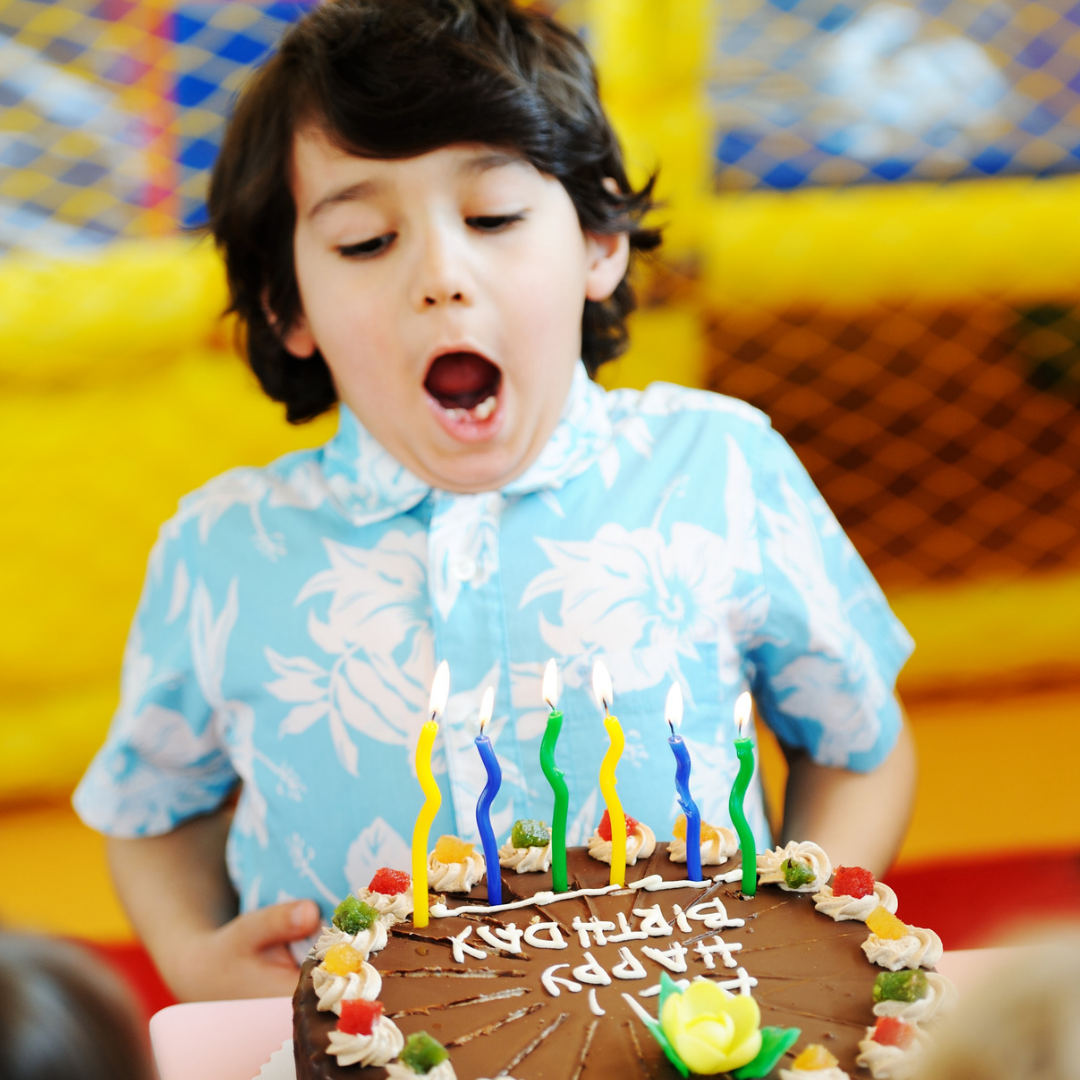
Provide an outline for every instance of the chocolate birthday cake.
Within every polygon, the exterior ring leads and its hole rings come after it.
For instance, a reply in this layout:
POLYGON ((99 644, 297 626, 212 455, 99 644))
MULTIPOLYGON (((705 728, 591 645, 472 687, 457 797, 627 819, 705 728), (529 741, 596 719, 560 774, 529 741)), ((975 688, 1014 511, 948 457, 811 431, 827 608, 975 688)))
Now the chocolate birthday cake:
POLYGON ((676 1078, 681 1072, 651 1030, 673 986, 687 988, 706 980, 728 991, 719 998, 752 996, 763 1032, 787 1031, 774 1062, 756 1056, 758 1072, 706 1070, 723 1075, 815 1078, 908 1076, 921 1042, 926 1010, 949 995, 939 976, 924 974, 941 953, 935 934, 900 924, 892 891, 871 879, 861 898, 832 891, 827 857, 814 844, 792 845, 758 857, 756 896, 743 897, 738 854, 704 871, 715 875, 710 885, 686 882, 686 864, 671 861, 666 844, 627 868, 627 888, 609 887, 609 867, 581 848, 568 851, 568 893, 553 896, 551 871, 502 872, 502 908, 489 911, 482 881, 467 894, 432 896, 430 922, 423 928, 391 914, 354 935, 330 928, 303 966, 294 1001, 294 1046, 298 1080, 363 1080, 424 1074, 469 1080, 509 1075, 517 1080, 590 1080, 602 1077, 676 1078), (405 1039, 423 1030, 445 1048, 446 1062, 405 1066, 397 1060, 405 1039), (346 941, 368 957, 358 970, 340 966, 331 951, 346 941))

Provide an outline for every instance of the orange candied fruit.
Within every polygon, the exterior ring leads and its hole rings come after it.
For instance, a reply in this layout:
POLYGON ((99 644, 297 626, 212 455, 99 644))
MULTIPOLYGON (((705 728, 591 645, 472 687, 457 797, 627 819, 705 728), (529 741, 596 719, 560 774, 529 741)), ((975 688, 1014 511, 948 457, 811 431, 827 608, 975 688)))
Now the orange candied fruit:
MULTIPOLYGON (((718 830, 713 826, 702 820, 700 828, 701 841, 704 843, 716 840, 719 836, 718 830)), ((673 829, 673 833, 674 837, 685 842, 687 826, 686 815, 680 814, 676 820, 673 829)))
POLYGON ((463 863, 474 853, 475 845, 464 841, 454 836, 442 835, 437 842, 434 851, 434 856, 437 861, 444 864, 463 863))
POLYGON ((897 940, 908 935, 909 931, 905 924, 880 904, 866 919, 866 924, 869 930, 879 938, 890 940, 897 940))
POLYGON ((359 972, 364 961, 362 954, 348 943, 339 943, 328 948, 323 961, 323 966, 334 975, 345 977, 352 973, 359 972))
POLYGON ((895 1017, 879 1017, 871 1035, 872 1040, 882 1045, 895 1046, 901 1049, 907 1049, 915 1039, 915 1027, 895 1017))
POLYGON ((810 1044, 796 1057, 792 1065, 792 1069, 798 1071, 814 1071, 837 1067, 839 1063, 838 1059, 824 1047, 819 1044, 810 1044))

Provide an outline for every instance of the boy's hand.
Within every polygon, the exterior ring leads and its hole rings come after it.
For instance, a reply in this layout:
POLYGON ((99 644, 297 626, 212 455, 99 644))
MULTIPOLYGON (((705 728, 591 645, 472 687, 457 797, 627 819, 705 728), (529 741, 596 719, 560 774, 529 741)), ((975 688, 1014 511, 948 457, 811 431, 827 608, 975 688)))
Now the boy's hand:
POLYGON ((287 944, 308 937, 320 928, 319 907, 311 899, 273 905, 239 915, 216 929, 194 935, 177 948, 170 958, 163 957, 163 974, 176 996, 182 1000, 208 1000, 292 996, 297 984, 298 968, 287 944))

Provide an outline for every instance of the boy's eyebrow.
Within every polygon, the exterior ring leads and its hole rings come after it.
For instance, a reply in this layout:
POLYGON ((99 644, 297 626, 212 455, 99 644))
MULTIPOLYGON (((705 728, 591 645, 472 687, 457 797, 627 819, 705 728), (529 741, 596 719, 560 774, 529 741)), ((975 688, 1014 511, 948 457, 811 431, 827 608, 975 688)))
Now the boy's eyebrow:
POLYGON ((364 180, 352 184, 328 194, 318 201, 307 214, 308 220, 313 219, 332 206, 342 203, 360 200, 378 193, 381 187, 380 183, 375 180, 364 180))
POLYGON ((462 165, 462 171, 479 173, 508 165, 521 165, 526 163, 520 154, 503 150, 491 150, 469 159, 462 165))

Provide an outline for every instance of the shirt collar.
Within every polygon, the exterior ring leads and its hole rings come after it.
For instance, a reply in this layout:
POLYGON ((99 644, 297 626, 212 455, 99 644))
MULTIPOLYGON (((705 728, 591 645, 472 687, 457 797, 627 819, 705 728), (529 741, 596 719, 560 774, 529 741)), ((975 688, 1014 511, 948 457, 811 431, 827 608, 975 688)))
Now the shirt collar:
MULTIPOLYGON (((430 493, 432 488, 405 468, 376 441, 347 406, 339 405, 339 430, 323 450, 323 469, 330 492, 345 516, 355 524, 367 524, 410 511, 430 493)), ((505 495, 519 495, 541 490, 558 488, 587 469, 611 442, 612 426, 605 403, 604 391, 590 380, 583 364, 579 362, 574 373, 571 388, 555 431, 527 471, 501 489, 505 495)))

